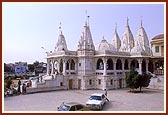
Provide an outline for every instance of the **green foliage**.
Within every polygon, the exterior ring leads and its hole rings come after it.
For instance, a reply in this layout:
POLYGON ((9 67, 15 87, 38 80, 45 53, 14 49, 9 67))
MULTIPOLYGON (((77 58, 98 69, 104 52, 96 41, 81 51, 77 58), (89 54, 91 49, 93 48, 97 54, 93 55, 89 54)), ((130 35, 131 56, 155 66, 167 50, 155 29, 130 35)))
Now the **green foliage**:
POLYGON ((39 61, 36 60, 33 64, 35 68, 36 67, 39 65, 39 61))
POLYGON ((134 90, 135 89, 140 88, 140 92, 141 92, 141 88, 144 87, 148 87, 148 86, 150 82, 150 80, 152 76, 150 74, 144 73, 142 75, 138 74, 138 72, 133 69, 131 69, 130 72, 129 71, 126 75, 126 82, 128 87, 134 90))
POLYGON ((131 88, 132 89, 137 89, 138 88, 137 81, 138 77, 136 76, 138 76, 138 72, 133 69, 131 69, 130 72, 129 71, 126 75, 126 80, 127 86, 131 88))
POLYGON ((12 73, 13 72, 11 67, 7 66, 6 62, 5 64, 4 62, 4 72, 8 72, 12 73))
MULTIPOLYGON (((35 69, 33 64, 28 64, 28 69, 30 72, 34 72, 34 68, 35 69)), ((36 65, 37 67, 38 62, 34 64, 36 65)))
POLYGON ((8 78, 5 78, 4 83, 5 81, 4 86, 4 88, 6 88, 10 89, 10 85, 12 84, 12 81, 10 77, 6 77, 8 78))
POLYGON ((152 76, 152 75, 145 73, 141 74, 143 75, 139 75, 138 82, 140 89, 141 92, 141 88, 144 87, 148 87, 150 82, 150 80, 152 76))

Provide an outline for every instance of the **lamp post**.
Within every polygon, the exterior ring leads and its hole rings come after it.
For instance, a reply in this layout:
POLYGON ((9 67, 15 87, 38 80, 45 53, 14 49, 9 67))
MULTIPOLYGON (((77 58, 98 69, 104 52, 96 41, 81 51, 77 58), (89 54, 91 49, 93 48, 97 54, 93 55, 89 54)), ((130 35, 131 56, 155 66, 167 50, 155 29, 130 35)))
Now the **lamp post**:
POLYGON ((43 46, 41 48, 46 51, 45 53, 47 53, 47 51, 43 46))

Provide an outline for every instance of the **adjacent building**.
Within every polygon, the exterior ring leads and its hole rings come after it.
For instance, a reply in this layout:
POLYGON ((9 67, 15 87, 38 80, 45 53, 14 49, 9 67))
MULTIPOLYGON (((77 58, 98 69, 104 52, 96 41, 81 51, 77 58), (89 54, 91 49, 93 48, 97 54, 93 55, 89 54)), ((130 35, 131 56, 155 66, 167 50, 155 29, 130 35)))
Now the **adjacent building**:
POLYGON ((153 70, 152 72, 156 74, 163 75, 164 73, 164 34, 159 34, 161 35, 158 35, 152 38, 151 43, 151 47, 153 54, 152 58, 151 56, 153 63, 153 70))
POLYGON ((15 62, 15 75, 17 76, 21 76, 26 75, 26 73, 28 69, 27 62, 15 62))

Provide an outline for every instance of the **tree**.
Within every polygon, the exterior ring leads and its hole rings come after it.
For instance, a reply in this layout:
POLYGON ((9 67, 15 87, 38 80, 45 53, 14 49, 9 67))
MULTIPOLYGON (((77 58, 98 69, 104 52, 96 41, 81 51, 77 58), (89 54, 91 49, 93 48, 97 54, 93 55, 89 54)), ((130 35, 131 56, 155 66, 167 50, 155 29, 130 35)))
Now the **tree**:
POLYGON ((150 82, 150 80, 152 76, 151 74, 143 73, 141 76, 139 73, 138 78, 138 84, 140 88, 140 93, 142 88, 143 87, 148 87, 150 82))
POLYGON ((150 82, 150 80, 152 76, 151 75, 146 73, 141 74, 137 74, 139 73, 133 69, 132 68, 128 74, 127 72, 126 79, 127 86, 134 90, 135 89, 140 88, 140 93, 142 88, 143 87, 148 87, 148 86, 150 82))
POLYGON ((12 72, 12 71, 11 67, 7 66, 6 62, 5 64, 4 62, 4 72, 12 72))
POLYGON ((34 68, 35 69, 33 64, 28 64, 28 69, 30 72, 34 72, 34 68))
POLYGON ((36 61, 33 63, 34 67, 40 66, 39 65, 39 61, 36 61))
POLYGON ((132 89, 133 89, 133 92, 135 88, 136 90, 138 87, 137 78, 138 80, 138 72, 133 69, 131 69, 129 73, 126 74, 126 82, 128 87, 132 89))
POLYGON ((10 89, 10 85, 12 84, 12 81, 10 77, 6 77, 4 81, 5 83, 4 84, 4 88, 6 88, 10 89))

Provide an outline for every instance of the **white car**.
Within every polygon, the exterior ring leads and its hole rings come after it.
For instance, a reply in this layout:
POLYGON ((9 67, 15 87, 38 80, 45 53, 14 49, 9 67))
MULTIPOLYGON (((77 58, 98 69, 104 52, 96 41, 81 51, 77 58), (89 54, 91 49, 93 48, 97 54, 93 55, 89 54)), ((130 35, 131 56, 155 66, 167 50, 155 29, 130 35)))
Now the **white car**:
POLYGON ((102 93, 95 93, 91 95, 86 103, 87 107, 90 109, 97 109, 102 110, 104 105, 106 101, 106 96, 102 93))

